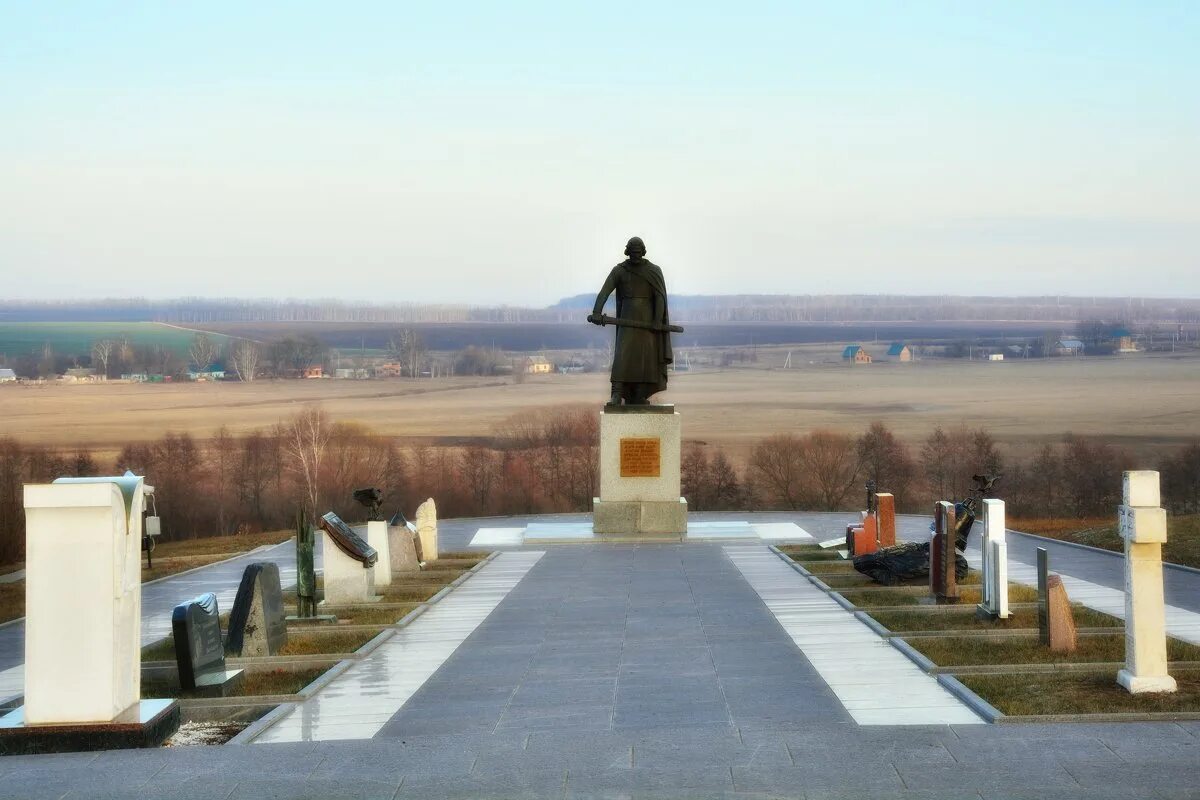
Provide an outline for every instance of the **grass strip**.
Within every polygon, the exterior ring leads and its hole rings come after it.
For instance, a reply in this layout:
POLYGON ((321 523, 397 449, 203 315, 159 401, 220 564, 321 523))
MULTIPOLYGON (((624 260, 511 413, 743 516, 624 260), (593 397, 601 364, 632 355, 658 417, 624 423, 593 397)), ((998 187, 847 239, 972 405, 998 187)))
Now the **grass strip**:
MULTIPOLYGON (((951 669, 956 666, 1020 664, 1112 662, 1123 662, 1125 658, 1125 638, 1123 634, 1102 635, 1079 637, 1076 652, 1068 654, 1055 653, 1039 643, 1038 638, 1025 636, 1003 637, 917 637, 905 641, 940 667, 951 669)), ((1200 647, 1167 637, 1168 661, 1200 661, 1200 647)))
POLYGON ((1131 694, 1117 684, 1115 674, 1095 673, 1006 674, 1000 675, 959 675, 957 679, 1006 715, 1088 714, 1093 713, 1153 713, 1195 711, 1200 710, 1200 671, 1182 670, 1174 674, 1178 684, 1178 692, 1171 694, 1131 694))
MULTIPOLYGON (((1033 608, 1014 609, 1009 618, 1002 620, 980 619, 976 617, 974 606, 953 608, 948 610, 927 606, 917 606, 910 609, 882 610, 873 610, 866 612, 886 628, 894 632, 948 630, 994 630, 1038 628, 1037 610, 1033 608)), ((1079 605, 1074 605, 1075 624, 1081 629, 1094 628, 1124 627, 1123 620, 1079 605)))
MULTIPOLYGON (((292 671, 284 670, 265 671, 245 674, 241 684, 230 696, 239 697, 247 697, 267 695, 284 695, 295 694, 326 671, 323 666, 309 669, 292 671)), ((142 676, 142 697, 165 697, 176 698, 197 697, 202 695, 183 691, 173 679, 142 676)))

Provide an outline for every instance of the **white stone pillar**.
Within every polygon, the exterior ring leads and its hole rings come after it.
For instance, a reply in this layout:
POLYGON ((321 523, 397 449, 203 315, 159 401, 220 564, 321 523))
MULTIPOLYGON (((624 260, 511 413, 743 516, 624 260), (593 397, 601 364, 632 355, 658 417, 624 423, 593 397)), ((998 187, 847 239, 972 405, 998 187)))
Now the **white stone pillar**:
POLYGON ((994 618, 1004 619, 1010 617, 1009 606, 1007 571, 1007 547, 1005 533, 1005 502, 997 499, 984 499, 983 504, 983 533, 981 543, 983 582, 981 607, 985 613, 994 618))
POLYGON ((392 581, 389 532, 387 522, 383 521, 368 521, 367 526, 367 543, 378 552, 378 559, 374 568, 374 586, 388 586, 392 581))
POLYGON ((429 562, 439 558, 436 504, 433 499, 429 498, 419 506, 416 512, 416 524, 420 546, 420 557, 423 562, 429 562))
POLYGON ((1159 474, 1155 471, 1126 471, 1123 482, 1123 502, 1119 510, 1119 529, 1125 544, 1126 642, 1126 666, 1118 673, 1117 682, 1131 693, 1177 691, 1176 681, 1167 672, 1165 613, 1161 548, 1166 539, 1166 512, 1160 505, 1159 474))
POLYGON ((109 478, 60 479, 53 484, 24 486, 24 503, 26 518, 25 722, 29 724, 108 723, 140 702, 140 603, 141 575, 140 558, 144 499, 143 478, 129 475, 109 478))

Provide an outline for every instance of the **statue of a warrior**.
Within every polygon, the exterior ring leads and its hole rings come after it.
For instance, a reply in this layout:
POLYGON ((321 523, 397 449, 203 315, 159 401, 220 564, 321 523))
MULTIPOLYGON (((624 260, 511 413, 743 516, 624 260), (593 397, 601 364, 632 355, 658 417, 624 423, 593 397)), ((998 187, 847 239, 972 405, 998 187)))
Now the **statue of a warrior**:
POLYGON ((668 368, 673 360, 670 332, 683 332, 682 327, 670 325, 664 276, 661 269, 645 258, 647 248, 639 237, 629 239, 624 252, 628 258, 612 269, 598 295, 588 321, 598 325, 610 324, 617 327, 615 348, 611 376, 611 405, 647 405, 651 396, 666 389, 668 368), (603 309, 608 297, 616 292, 616 317, 604 316, 603 309))

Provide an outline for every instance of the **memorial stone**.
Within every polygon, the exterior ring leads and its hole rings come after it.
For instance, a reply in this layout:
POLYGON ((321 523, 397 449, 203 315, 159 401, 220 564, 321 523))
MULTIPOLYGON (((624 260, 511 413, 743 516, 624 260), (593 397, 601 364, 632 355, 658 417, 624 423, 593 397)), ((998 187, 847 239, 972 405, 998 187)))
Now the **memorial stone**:
POLYGON ((1118 683, 1132 693, 1177 691, 1176 680, 1167 673, 1165 605, 1161 548, 1166 539, 1166 513, 1160 506, 1159 474, 1155 471, 1126 471, 1123 477, 1123 502, 1119 510, 1119 530, 1124 541, 1125 557, 1125 592, 1126 666, 1117 674, 1118 683))
POLYGON ((633 537, 682 537, 687 530, 687 502, 681 495, 681 416, 669 405, 610 405, 605 406, 600 416, 600 496, 593 499, 593 532, 598 535, 633 537))
POLYGON ((439 559, 439 552, 436 505, 433 499, 429 498, 418 507, 416 514, 416 525, 418 536, 418 555, 422 563, 427 563, 439 559))
POLYGON ((955 507, 953 503, 941 500, 935 506, 935 529, 930 541, 930 589, 935 601, 939 604, 953 604, 959 602, 960 596, 956 572, 957 564, 955 517, 955 507))
POLYGON ((187 691, 225 695, 241 681, 242 670, 226 671, 224 646, 220 626, 218 603, 215 594, 207 593, 192 600, 176 606, 172 613, 172 634, 174 642, 180 687, 187 691))
POLYGON ((225 650, 229 656, 256 657, 277 655, 287 643, 288 639, 278 565, 272 562, 256 562, 247 566, 241 579, 230 617, 229 628, 225 650))
POLYGON ((306 510, 302 509, 298 512, 296 528, 297 572, 297 618, 302 619, 310 619, 316 616, 316 608, 315 541, 315 531, 309 523, 306 510))
POLYGON ((0 717, 0 753, 106 749, 158 745, 178 728, 180 715, 177 701, 141 699, 141 574, 140 551, 147 488, 141 477, 128 473, 113 477, 61 478, 50 484, 24 486, 25 545, 24 705, 0 717))
POLYGON ((896 525, 894 495, 890 493, 876 493, 875 496, 879 549, 896 545, 896 525))
POLYGON ((1005 619, 1010 616, 1009 607, 1007 568, 1007 547, 1005 535, 1005 501, 986 498, 983 502, 983 530, 981 544, 983 581, 982 588, 982 601, 978 607, 980 616, 992 619, 1005 619))
POLYGON ((420 560, 417 554, 417 539, 415 526, 405 520, 402 515, 397 514, 388 524, 389 554, 392 574, 420 571, 420 560))
POLYGON ((1077 647, 1077 635, 1071 604, 1060 576, 1056 574, 1049 574, 1046 583, 1047 589, 1045 602, 1047 611, 1046 616, 1048 629, 1046 638, 1049 649, 1053 652, 1063 654, 1074 653, 1077 647))
POLYGON ((324 562, 324 603, 332 605, 374 602, 379 599, 374 590, 374 567, 378 560, 378 553, 358 536, 352 529, 332 511, 322 517, 320 526, 324 532, 323 552, 324 562))

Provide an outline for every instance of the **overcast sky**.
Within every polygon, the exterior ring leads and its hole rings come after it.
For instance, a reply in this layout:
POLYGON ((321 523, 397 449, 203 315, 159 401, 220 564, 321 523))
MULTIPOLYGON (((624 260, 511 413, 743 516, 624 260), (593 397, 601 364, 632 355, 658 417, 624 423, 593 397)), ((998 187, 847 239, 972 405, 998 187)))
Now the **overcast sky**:
POLYGON ((642 235, 674 293, 1047 293, 1200 296, 1200 3, 1111 2, 647 3, 475 3, 64 3, 0 2, 0 272, 6 297, 203 296, 301 297, 538 305, 597 288, 630 235, 642 235))

